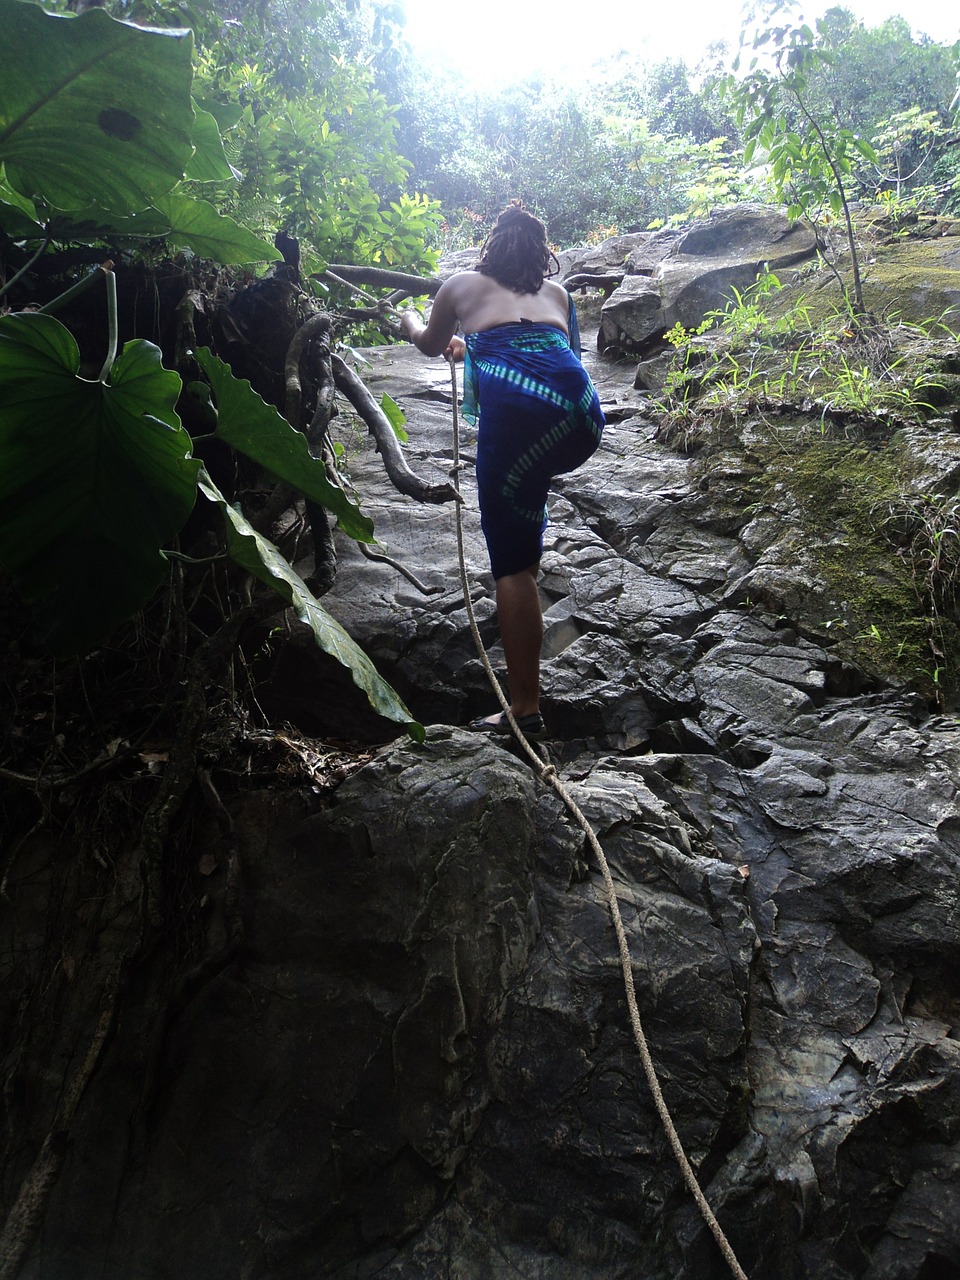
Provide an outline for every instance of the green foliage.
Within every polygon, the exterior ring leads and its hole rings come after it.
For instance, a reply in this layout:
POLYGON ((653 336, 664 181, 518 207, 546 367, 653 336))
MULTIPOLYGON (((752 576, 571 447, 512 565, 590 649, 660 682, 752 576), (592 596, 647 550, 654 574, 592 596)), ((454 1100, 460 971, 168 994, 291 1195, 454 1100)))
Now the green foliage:
MULTIPOLYGON (((745 170, 740 161, 736 103, 719 93, 720 80, 704 66, 695 75, 678 59, 649 64, 621 55, 590 71, 589 81, 574 87, 533 79, 495 93, 467 92, 454 79, 408 66, 391 81, 392 101, 398 100, 401 148, 413 161, 419 182, 443 203, 446 247, 455 249, 477 244, 507 200, 518 196, 544 218, 557 244, 596 241, 596 228, 626 231, 702 216, 716 206, 743 200, 779 198, 769 185, 766 165, 745 170)), ((870 31, 845 9, 832 8, 810 32, 817 56, 800 64, 802 24, 777 16, 765 25, 767 36, 754 53, 790 46, 790 71, 802 73, 804 105, 824 130, 844 184, 861 194, 862 179, 877 176, 862 150, 881 122, 914 106, 943 115, 953 85, 954 67, 948 50, 922 39, 913 39, 906 23, 894 19, 870 31)), ((790 152, 794 140, 787 138, 780 177, 814 169, 823 160, 817 148, 790 152)), ((833 175, 827 164, 803 202, 832 219, 833 175)), ((787 92, 773 120, 782 116, 783 132, 802 138, 810 129, 794 96, 787 92)), ((952 154, 939 140, 929 168, 952 154)), ((802 204, 787 187, 782 194, 788 203, 802 204)))
POLYGON ((647 119, 652 133, 670 138, 685 139, 694 144, 707 143, 733 135, 733 121, 721 97, 715 92, 712 80, 699 76, 704 82, 697 87, 692 84, 690 69, 679 59, 666 59, 650 65, 619 58, 611 72, 600 82, 598 96, 607 109, 631 117, 647 119))
MULTIPOLYGON (((907 188, 931 159, 937 146, 949 133, 938 111, 923 111, 918 105, 896 112, 888 118, 877 123, 872 141, 877 160, 875 166, 877 195, 889 192, 893 200, 901 200, 907 188)), ((930 187, 912 190, 913 201, 919 205, 925 198, 935 204, 938 193, 930 187)))
POLYGON ((409 438, 406 429, 406 417, 399 405, 385 392, 381 397, 380 406, 388 420, 395 435, 401 443, 407 443, 409 438))
POLYGON ((800 515, 802 552, 812 558, 841 614, 825 623, 838 652, 896 681, 910 683, 932 701, 942 701, 944 691, 956 690, 958 650, 956 625, 935 606, 922 556, 928 541, 906 493, 905 478, 913 474, 909 446, 895 439, 885 447, 866 447, 842 440, 817 437, 778 443, 764 452, 767 470, 763 479, 767 500, 782 504, 784 492, 790 494, 800 515))
POLYGON ((191 442, 173 409, 181 387, 178 375, 162 368, 159 349, 140 340, 129 343, 110 371, 109 383, 79 378, 80 355, 71 333, 50 315, 26 314, 0 317, 0 559, 14 576, 24 597, 38 605, 49 645, 58 653, 84 652, 145 604, 166 572, 160 548, 179 531, 194 505, 198 463, 191 460, 191 442))
MULTIPOLYGON (((960 148, 952 145, 939 153, 933 164, 932 181, 940 186, 943 193, 943 211, 956 215, 960 210, 960 148)), ((952 46, 950 53, 955 70, 956 89, 949 108, 955 128, 960 122, 960 40, 952 46)))
POLYGON ((518 85, 497 94, 465 96, 459 84, 427 83, 411 74, 400 86, 405 100, 400 112, 402 142, 425 186, 444 204, 444 247, 455 249, 477 244, 510 199, 519 198, 545 218, 552 240, 561 245, 594 239, 597 227, 626 229, 669 220, 689 209, 701 210, 750 194, 732 164, 728 133, 696 139, 681 133, 682 120, 694 114, 689 97, 670 130, 653 124, 647 97, 627 93, 624 85, 592 85, 590 93, 538 81, 518 85))
POLYGON ((239 176, 229 164, 224 153, 218 115, 223 116, 225 122, 236 123, 231 113, 220 111, 216 113, 206 110, 194 99, 195 120, 191 138, 194 150, 185 172, 186 178, 198 182, 231 182, 239 176))
POLYGON ((229 217, 222 215, 207 201, 187 194, 181 190, 176 190, 156 200, 154 208, 166 221, 165 238, 175 243, 189 248, 201 257, 208 258, 226 265, 263 261, 266 256, 278 256, 275 252, 269 255, 264 240, 229 217))
POLYGON ((369 255, 363 260, 383 263, 395 269, 417 272, 432 272, 436 270, 439 255, 435 249, 425 247, 425 243, 435 237, 441 219, 439 203, 421 194, 408 195, 402 192, 396 201, 391 201, 387 207, 380 210, 380 224, 376 230, 376 239, 372 241, 359 241, 359 252, 369 255))
POLYGON ((869 31, 844 9, 831 9, 812 27, 793 16, 797 0, 781 0, 768 6, 769 17, 748 42, 753 55, 746 72, 739 74, 745 48, 721 86, 743 130, 744 161, 769 173, 776 197, 788 204, 791 215, 825 223, 842 218, 850 267, 850 305, 855 314, 863 311, 858 248, 849 214, 849 200, 856 196, 883 200, 895 219, 916 209, 946 207, 958 188, 944 109, 952 70, 948 50, 913 38, 907 23, 895 18, 869 31))
POLYGON ((194 110, 192 99, 192 40, 190 31, 155 32, 117 22, 98 9, 77 17, 55 17, 22 0, 0 0, 0 22, 8 34, 0 91, 0 231, 44 242, 94 239, 103 235, 148 238, 161 235, 222 262, 267 261, 279 256, 274 248, 188 193, 183 184, 184 173, 230 174, 212 115, 194 110))
POLYGON ((238 509, 227 501, 204 470, 198 483, 204 496, 219 507, 224 517, 227 550, 235 561, 282 596, 293 608, 300 620, 310 627, 318 646, 348 669, 356 686, 364 692, 372 708, 385 718, 404 724, 417 742, 425 739, 424 729, 414 718, 393 689, 378 673, 370 660, 337 621, 321 607, 306 585, 272 544, 257 533, 238 509))
MULTIPOLYGON (((267 80, 260 82, 280 107, 272 111, 208 96, 194 106, 190 32, 140 30, 97 11, 77 17, 55 17, 22 0, 0 0, 0 20, 11 35, 0 91, 0 230, 38 244, 33 259, 58 240, 163 238, 226 264, 277 258, 277 250, 193 192, 222 193, 239 185, 222 147, 220 128, 239 130, 247 118, 254 123, 244 140, 279 162, 271 175, 289 226, 320 227, 316 244, 403 266, 433 265, 423 239, 437 213, 428 201, 396 191, 393 201, 381 201, 369 183, 371 174, 392 183, 407 171, 391 149, 392 125, 382 100, 369 96, 366 72, 336 63, 325 98, 316 93, 304 104, 286 100, 267 80), (343 118, 357 117, 349 140, 320 116, 335 99, 343 118), (378 127, 379 155, 363 152, 378 127)), ((86 653, 147 603, 167 571, 165 552, 194 509, 199 464, 175 409, 182 385, 178 374, 163 368, 159 348, 135 339, 116 360, 116 290, 108 296, 110 331, 108 356, 98 381, 81 378, 78 347, 67 329, 49 315, 11 315, 0 320, 0 559, 39 612, 49 642, 58 654, 86 653)), ((203 396, 215 437, 334 513, 349 536, 371 542, 372 524, 309 453, 304 438, 210 352, 199 352, 198 359, 214 394, 203 396)), ((230 506, 223 537, 236 561, 274 587, 307 621, 321 646, 346 664, 377 710, 419 732, 409 713, 273 548, 230 506)), ((85 289, 92 276, 68 290, 59 303, 85 289)))
POLYGON ((960 496, 952 494, 917 492, 904 487, 876 504, 875 512, 886 535, 899 550, 905 548, 923 586, 924 595, 931 605, 931 615, 938 630, 942 628, 944 618, 955 614, 960 584, 960 496))
MULTIPOLYGON (((374 85, 366 59, 337 52, 320 29, 331 21, 332 6, 312 2, 294 23, 264 4, 254 7, 251 25, 217 21, 201 8, 203 38, 194 75, 190 31, 150 31, 115 20, 99 9, 81 15, 54 17, 24 0, 0 0, 0 20, 11 36, 0 81, 0 232, 61 243, 76 239, 158 238, 226 264, 274 260, 279 254, 263 240, 280 228, 302 239, 307 268, 320 268, 329 260, 370 262, 415 271, 433 271, 437 260, 427 245, 436 236, 437 204, 403 190, 410 166, 397 155, 394 114, 374 85), (260 63, 240 56, 256 50, 260 63), (299 24, 314 21, 314 33, 299 24), (261 23, 260 44, 252 37, 261 23)), ((150 11, 155 18, 183 18, 181 6, 156 3, 150 11)), ((147 16, 142 4, 120 4, 120 12, 147 16)))
POLYGON ((520 86, 497 97, 480 98, 451 107, 470 127, 458 131, 447 153, 440 158, 430 186, 449 210, 469 208, 480 213, 487 227, 513 197, 546 216, 551 237, 559 243, 570 243, 603 218, 617 202, 616 181, 609 139, 603 137, 595 116, 572 95, 544 86, 520 86))
POLYGON ((729 203, 755 192, 756 184, 741 172, 737 172, 730 162, 728 140, 722 137, 701 143, 692 142, 689 138, 661 135, 653 130, 648 119, 616 113, 605 117, 604 127, 629 177, 633 197, 632 212, 634 220, 644 226, 660 226, 703 215, 719 204, 729 203))
POLYGON ((273 475, 333 512, 346 535, 358 541, 373 542, 373 525, 339 487, 329 481, 324 463, 310 454, 305 437, 291 426, 272 405, 266 404, 246 380, 235 378, 227 365, 207 349, 199 349, 196 359, 212 388, 215 401, 216 417, 215 437, 252 459, 273 475))
POLYGON ((402 191, 411 167, 397 155, 395 114, 373 84, 373 72, 361 62, 330 54, 319 77, 303 84, 304 75, 287 65, 280 75, 269 63, 237 61, 238 47, 225 35, 200 55, 197 82, 205 102, 216 101, 234 109, 234 121, 224 135, 227 153, 240 181, 220 189, 220 201, 239 219, 265 233, 279 227, 301 240, 308 268, 318 269, 330 261, 375 263, 413 271, 433 271, 437 260, 426 246, 435 233, 440 211, 436 203, 402 191))
MULTIPOLYGON (((914 37, 906 20, 897 16, 870 28, 841 6, 828 9, 817 24, 819 45, 827 58, 809 67, 809 100, 812 111, 819 116, 830 115, 843 120, 851 130, 869 137, 879 122, 913 106, 921 112, 943 112, 950 98, 954 70, 948 48, 914 37)), ((917 13, 917 27, 923 28, 923 13, 917 13)))
POLYGON ((73 211, 94 206, 122 215, 141 211, 179 182, 191 156, 194 115, 190 97, 192 38, 188 31, 162 36, 114 21, 97 9, 79 18, 53 18, 25 0, 0 0, 0 24, 5 32, 4 73, 0 81, 0 154, 9 184, 24 197, 43 200, 54 209, 73 211))
MULTIPOLYGON (((815 222, 827 210, 844 219, 852 278, 848 300, 852 315, 864 313, 858 250, 849 209, 847 186, 856 157, 877 165, 877 156, 869 142, 846 126, 834 113, 816 113, 809 103, 810 69, 831 65, 833 57, 823 41, 824 20, 819 21, 816 32, 804 23, 762 27, 752 35, 753 56, 745 75, 739 76, 739 58, 722 89, 735 108, 737 122, 743 129, 745 165, 760 157, 769 171, 778 198, 787 203, 789 216, 815 222)), ((779 0, 770 8, 773 15, 794 9, 797 0, 779 0)))
MULTIPOLYGON (((26 599, 37 606, 48 645, 62 657, 89 651, 147 603, 167 571, 162 549, 177 535, 193 509, 197 488, 224 509, 226 549, 236 562, 279 592, 310 627, 320 647, 343 663, 379 713, 408 726, 415 736, 423 731, 366 657, 318 603, 273 545, 252 529, 240 511, 228 504, 192 455, 192 443, 175 410, 181 387, 179 375, 162 367, 159 349, 141 339, 128 343, 105 377, 95 382, 78 377, 79 353, 70 332, 50 315, 25 314, 0 317, 0 557, 26 599)), ((332 510, 352 537, 372 541, 372 524, 326 476, 324 463, 309 456, 304 438, 210 352, 197 353, 217 398, 216 436, 332 510)))
MULTIPOLYGON (((707 448, 744 447, 744 466, 731 490, 756 513, 772 507, 795 523, 795 534, 780 543, 781 555, 795 553, 811 561, 836 614, 823 623, 839 653, 900 682, 907 681, 935 700, 956 690, 960 647, 955 619, 960 566, 958 499, 917 493, 914 478, 914 433, 900 430, 907 423, 919 423, 930 410, 923 402, 936 377, 889 355, 892 344, 876 331, 868 338, 849 329, 845 313, 837 312, 828 324, 813 324, 802 296, 785 307, 778 280, 768 273, 758 290, 739 295, 719 316, 714 330, 701 336, 677 329, 669 335, 677 350, 663 405, 665 415, 657 437, 690 453, 707 448)), ((928 354, 931 341, 921 332, 918 348, 928 354)), ((895 336, 901 344, 912 336, 904 330, 895 336)), ((942 344, 945 359, 951 360, 950 343, 942 344)))
POLYGON ((935 373, 909 373, 906 359, 890 357, 893 344, 881 329, 855 331, 846 312, 837 310, 822 324, 814 324, 803 294, 781 309, 769 306, 784 287, 776 275, 768 270, 744 293, 733 289, 734 296, 725 308, 709 313, 697 331, 690 332, 677 325, 665 335, 678 353, 665 385, 663 406, 672 430, 701 426, 718 412, 735 422, 758 412, 779 411, 784 405, 800 407, 806 413, 819 413, 823 423, 830 419, 891 417, 901 421, 919 421, 932 412, 939 385, 935 373))

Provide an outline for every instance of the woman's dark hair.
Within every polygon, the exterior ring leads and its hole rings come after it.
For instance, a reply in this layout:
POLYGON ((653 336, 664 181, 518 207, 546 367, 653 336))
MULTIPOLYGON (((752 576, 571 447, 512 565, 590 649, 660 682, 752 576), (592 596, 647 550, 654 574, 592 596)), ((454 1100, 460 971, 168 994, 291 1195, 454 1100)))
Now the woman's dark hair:
POLYGON ((499 216, 495 227, 483 244, 476 270, 494 278, 501 284, 517 292, 535 293, 540 290, 544 278, 559 273, 559 263, 547 244, 546 229, 543 222, 523 209, 519 201, 514 201, 499 216))

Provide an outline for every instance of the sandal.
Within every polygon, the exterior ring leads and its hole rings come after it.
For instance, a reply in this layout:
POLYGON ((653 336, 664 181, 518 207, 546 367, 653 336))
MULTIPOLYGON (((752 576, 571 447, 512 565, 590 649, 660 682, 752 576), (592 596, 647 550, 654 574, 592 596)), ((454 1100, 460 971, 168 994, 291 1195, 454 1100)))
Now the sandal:
MULTIPOLYGON (((469 726, 471 730, 496 734, 509 734, 513 732, 512 728, 504 712, 500 712, 494 720, 482 717, 471 721, 469 726)), ((515 718, 518 727, 525 738, 534 740, 543 737, 545 733, 545 726, 542 716, 538 713, 533 713, 515 718)))

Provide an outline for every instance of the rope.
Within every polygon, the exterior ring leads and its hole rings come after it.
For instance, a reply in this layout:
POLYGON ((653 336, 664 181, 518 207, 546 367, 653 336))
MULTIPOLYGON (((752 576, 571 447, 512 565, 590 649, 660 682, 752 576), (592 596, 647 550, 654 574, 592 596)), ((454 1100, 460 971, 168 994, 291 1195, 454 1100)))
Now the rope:
POLYGON ((462 511, 459 480, 460 469, 458 393, 455 362, 448 358, 451 372, 453 431, 453 466, 451 473, 457 496, 457 545, 460 577, 469 623, 476 647, 487 676, 515 736, 535 767, 540 779, 552 787, 584 833, 597 861, 604 881, 608 905, 617 941, 630 1022, 648 1086, 663 1128, 684 1180, 734 1277, 738 1280, 748 1279, 706 1198, 685 1152, 665 1100, 642 1026, 637 1002, 628 941, 610 868, 597 836, 571 794, 562 783, 554 766, 545 764, 520 729, 486 653, 473 610, 465 562, 462 511))

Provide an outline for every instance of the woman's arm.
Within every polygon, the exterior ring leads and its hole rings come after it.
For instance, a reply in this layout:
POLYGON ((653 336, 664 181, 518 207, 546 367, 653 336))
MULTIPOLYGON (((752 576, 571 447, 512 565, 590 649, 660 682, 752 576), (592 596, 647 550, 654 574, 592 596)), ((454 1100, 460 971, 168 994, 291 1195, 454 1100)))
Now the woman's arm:
POLYGON ((445 355, 454 359, 462 359, 465 346, 462 339, 454 335, 458 320, 455 301, 456 287, 453 276, 442 285, 435 298, 427 325, 422 324, 415 312, 408 310, 401 313, 401 331, 425 356, 445 355))

